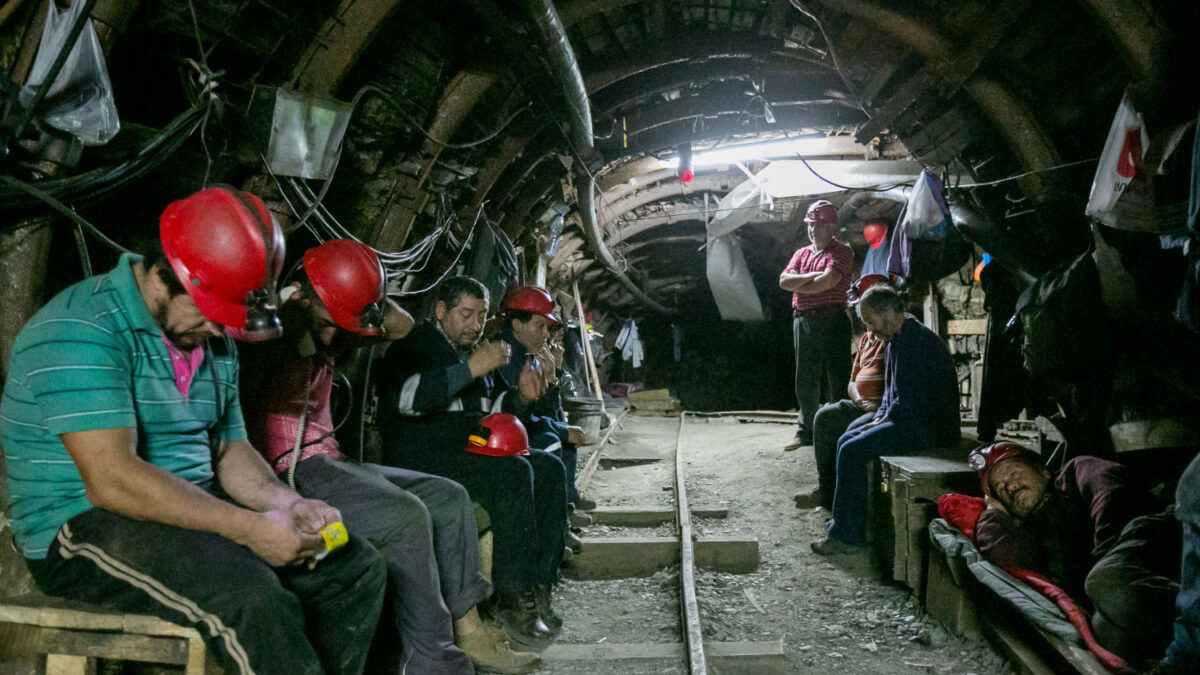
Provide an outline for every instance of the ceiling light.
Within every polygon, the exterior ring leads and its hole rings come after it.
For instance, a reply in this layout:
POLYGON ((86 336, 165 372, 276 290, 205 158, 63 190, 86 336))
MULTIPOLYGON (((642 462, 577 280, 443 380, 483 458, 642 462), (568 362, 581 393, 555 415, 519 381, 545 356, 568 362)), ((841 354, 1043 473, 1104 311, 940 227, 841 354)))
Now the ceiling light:
MULTIPOLYGON (((795 138, 719 148, 694 153, 692 157, 692 167, 728 165, 757 160, 766 161, 770 159, 819 156, 865 155, 866 147, 855 143, 853 137, 847 136, 823 137, 795 138)), ((679 156, 660 161, 662 168, 678 169, 680 167, 679 156)))

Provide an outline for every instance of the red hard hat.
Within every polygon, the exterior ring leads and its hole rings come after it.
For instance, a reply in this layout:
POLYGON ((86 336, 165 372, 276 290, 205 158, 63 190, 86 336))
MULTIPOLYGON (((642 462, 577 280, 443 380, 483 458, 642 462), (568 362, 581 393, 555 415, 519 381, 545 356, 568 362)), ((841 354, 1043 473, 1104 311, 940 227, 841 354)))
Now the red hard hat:
POLYGON ((285 246, 282 232, 263 202, 257 196, 228 187, 216 187, 203 190, 169 205, 160 219, 160 235, 164 253, 181 282, 199 309, 208 319, 226 326, 244 327, 248 339, 262 339, 278 336, 282 331, 276 313, 277 303, 276 282, 283 263, 285 246))
POLYGON ((558 325, 562 323, 554 313, 554 305, 549 292, 542 288, 534 286, 521 286, 516 288, 507 295, 502 302, 500 311, 523 311, 546 316, 552 325, 558 325))
POLYGON ((804 222, 809 223, 813 222, 835 224, 838 222, 838 217, 837 206, 826 200, 816 200, 810 204, 804 218, 804 222))
POLYGON ((870 288, 881 283, 888 283, 888 276, 877 274, 869 274, 861 277, 856 283, 857 292, 860 297, 870 288))
POLYGON ((1036 466, 1043 466, 1040 455, 1019 444, 1008 441, 999 441, 972 451, 968 458, 968 465, 979 474, 982 489, 985 495, 991 496, 988 480, 991 470, 999 463, 1010 460, 1020 460, 1036 466))
POLYGON ((306 251, 304 258, 305 271, 314 289, 336 323, 343 329, 363 335, 372 336, 380 334, 384 315, 382 303, 386 292, 386 276, 381 263, 374 251, 365 244, 345 239, 333 239, 306 251))
POLYGON ((486 416, 480 421, 478 429, 469 437, 465 451, 480 455, 497 456, 530 455, 528 436, 525 427, 515 416, 505 413, 494 413, 486 416))
POLYGON ((879 248, 882 244, 888 233, 887 221, 880 219, 867 220, 862 231, 871 249, 879 248))

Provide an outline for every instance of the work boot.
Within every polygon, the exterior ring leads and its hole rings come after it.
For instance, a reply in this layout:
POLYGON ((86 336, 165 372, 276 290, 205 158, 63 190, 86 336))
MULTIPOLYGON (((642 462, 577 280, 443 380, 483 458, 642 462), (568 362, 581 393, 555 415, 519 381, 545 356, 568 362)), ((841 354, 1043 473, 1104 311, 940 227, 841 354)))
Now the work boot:
POLYGON ((574 505, 577 511, 594 511, 597 507, 597 503, 593 500, 582 494, 580 494, 574 505))
POLYGON ((794 451, 804 446, 813 444, 813 438, 811 433, 803 431, 798 431, 789 443, 784 446, 784 451, 794 451))
POLYGON ((528 644, 552 640, 555 635, 554 631, 546 625, 539 615, 534 590, 520 592, 500 591, 499 614, 505 629, 517 644, 528 644))
POLYGON ((799 492, 794 495, 794 501, 797 508, 804 509, 809 509, 818 507, 822 507, 827 510, 831 510, 832 504, 832 499, 826 496, 820 487, 809 492, 799 492))
POLYGON ((593 518, 587 513, 577 510, 572 510, 570 513, 570 524, 572 528, 580 528, 589 526, 593 524, 593 518))
POLYGON ((583 547, 583 540, 573 532, 569 531, 566 534, 565 540, 567 547, 571 549, 576 554, 582 553, 583 547))
POLYGON ((474 665, 476 673, 492 673, 515 674, 531 672, 541 664, 541 659, 538 654, 530 652, 517 652, 510 647, 508 635, 502 630, 484 623, 473 632, 467 635, 455 635, 455 643, 471 660, 474 665))
POLYGON ((575 554, 569 546, 564 546, 563 552, 563 556, 560 564, 568 561, 572 559, 575 554))
POLYGON ((553 609, 551 605, 552 597, 552 590, 550 586, 545 584, 538 584, 535 588, 535 598, 537 605, 539 615, 545 624, 557 633, 561 629, 563 622, 561 618, 553 609))
POLYGON ((844 542, 832 536, 828 536, 819 542, 814 542, 810 545, 813 552, 821 556, 852 555, 860 553, 868 548, 864 545, 855 545, 844 542))

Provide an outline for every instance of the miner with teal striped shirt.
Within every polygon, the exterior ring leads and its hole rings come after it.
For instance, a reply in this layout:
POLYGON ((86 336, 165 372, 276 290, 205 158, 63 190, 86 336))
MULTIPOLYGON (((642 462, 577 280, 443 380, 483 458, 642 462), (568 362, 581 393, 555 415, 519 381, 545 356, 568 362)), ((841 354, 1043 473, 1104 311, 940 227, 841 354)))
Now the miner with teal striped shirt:
POLYGON ((239 401, 237 351, 222 326, 238 326, 267 338, 277 327, 274 286, 283 258, 282 233, 259 198, 230 188, 211 188, 169 205, 160 222, 161 246, 143 257, 125 253, 111 272, 81 281, 58 294, 31 318, 15 340, 0 408, 0 441, 5 453, 13 532, 36 582, 47 593, 95 603, 119 611, 154 615, 198 629, 227 673, 362 673, 382 601, 385 573, 381 554, 351 533, 350 543, 317 564, 315 557, 327 549, 320 530, 342 520, 337 510, 318 500, 306 500, 278 480, 247 439, 239 401))

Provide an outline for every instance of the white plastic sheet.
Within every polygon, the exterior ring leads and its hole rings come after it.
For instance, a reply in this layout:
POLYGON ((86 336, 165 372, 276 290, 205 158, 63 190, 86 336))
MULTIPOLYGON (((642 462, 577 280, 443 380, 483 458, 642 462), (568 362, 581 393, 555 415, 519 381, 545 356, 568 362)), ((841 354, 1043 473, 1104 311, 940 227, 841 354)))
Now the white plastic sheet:
POLYGON ((722 318, 727 320, 750 321, 759 321, 764 319, 761 302, 746 262, 736 232, 710 239, 707 248, 706 270, 710 287, 722 318))

